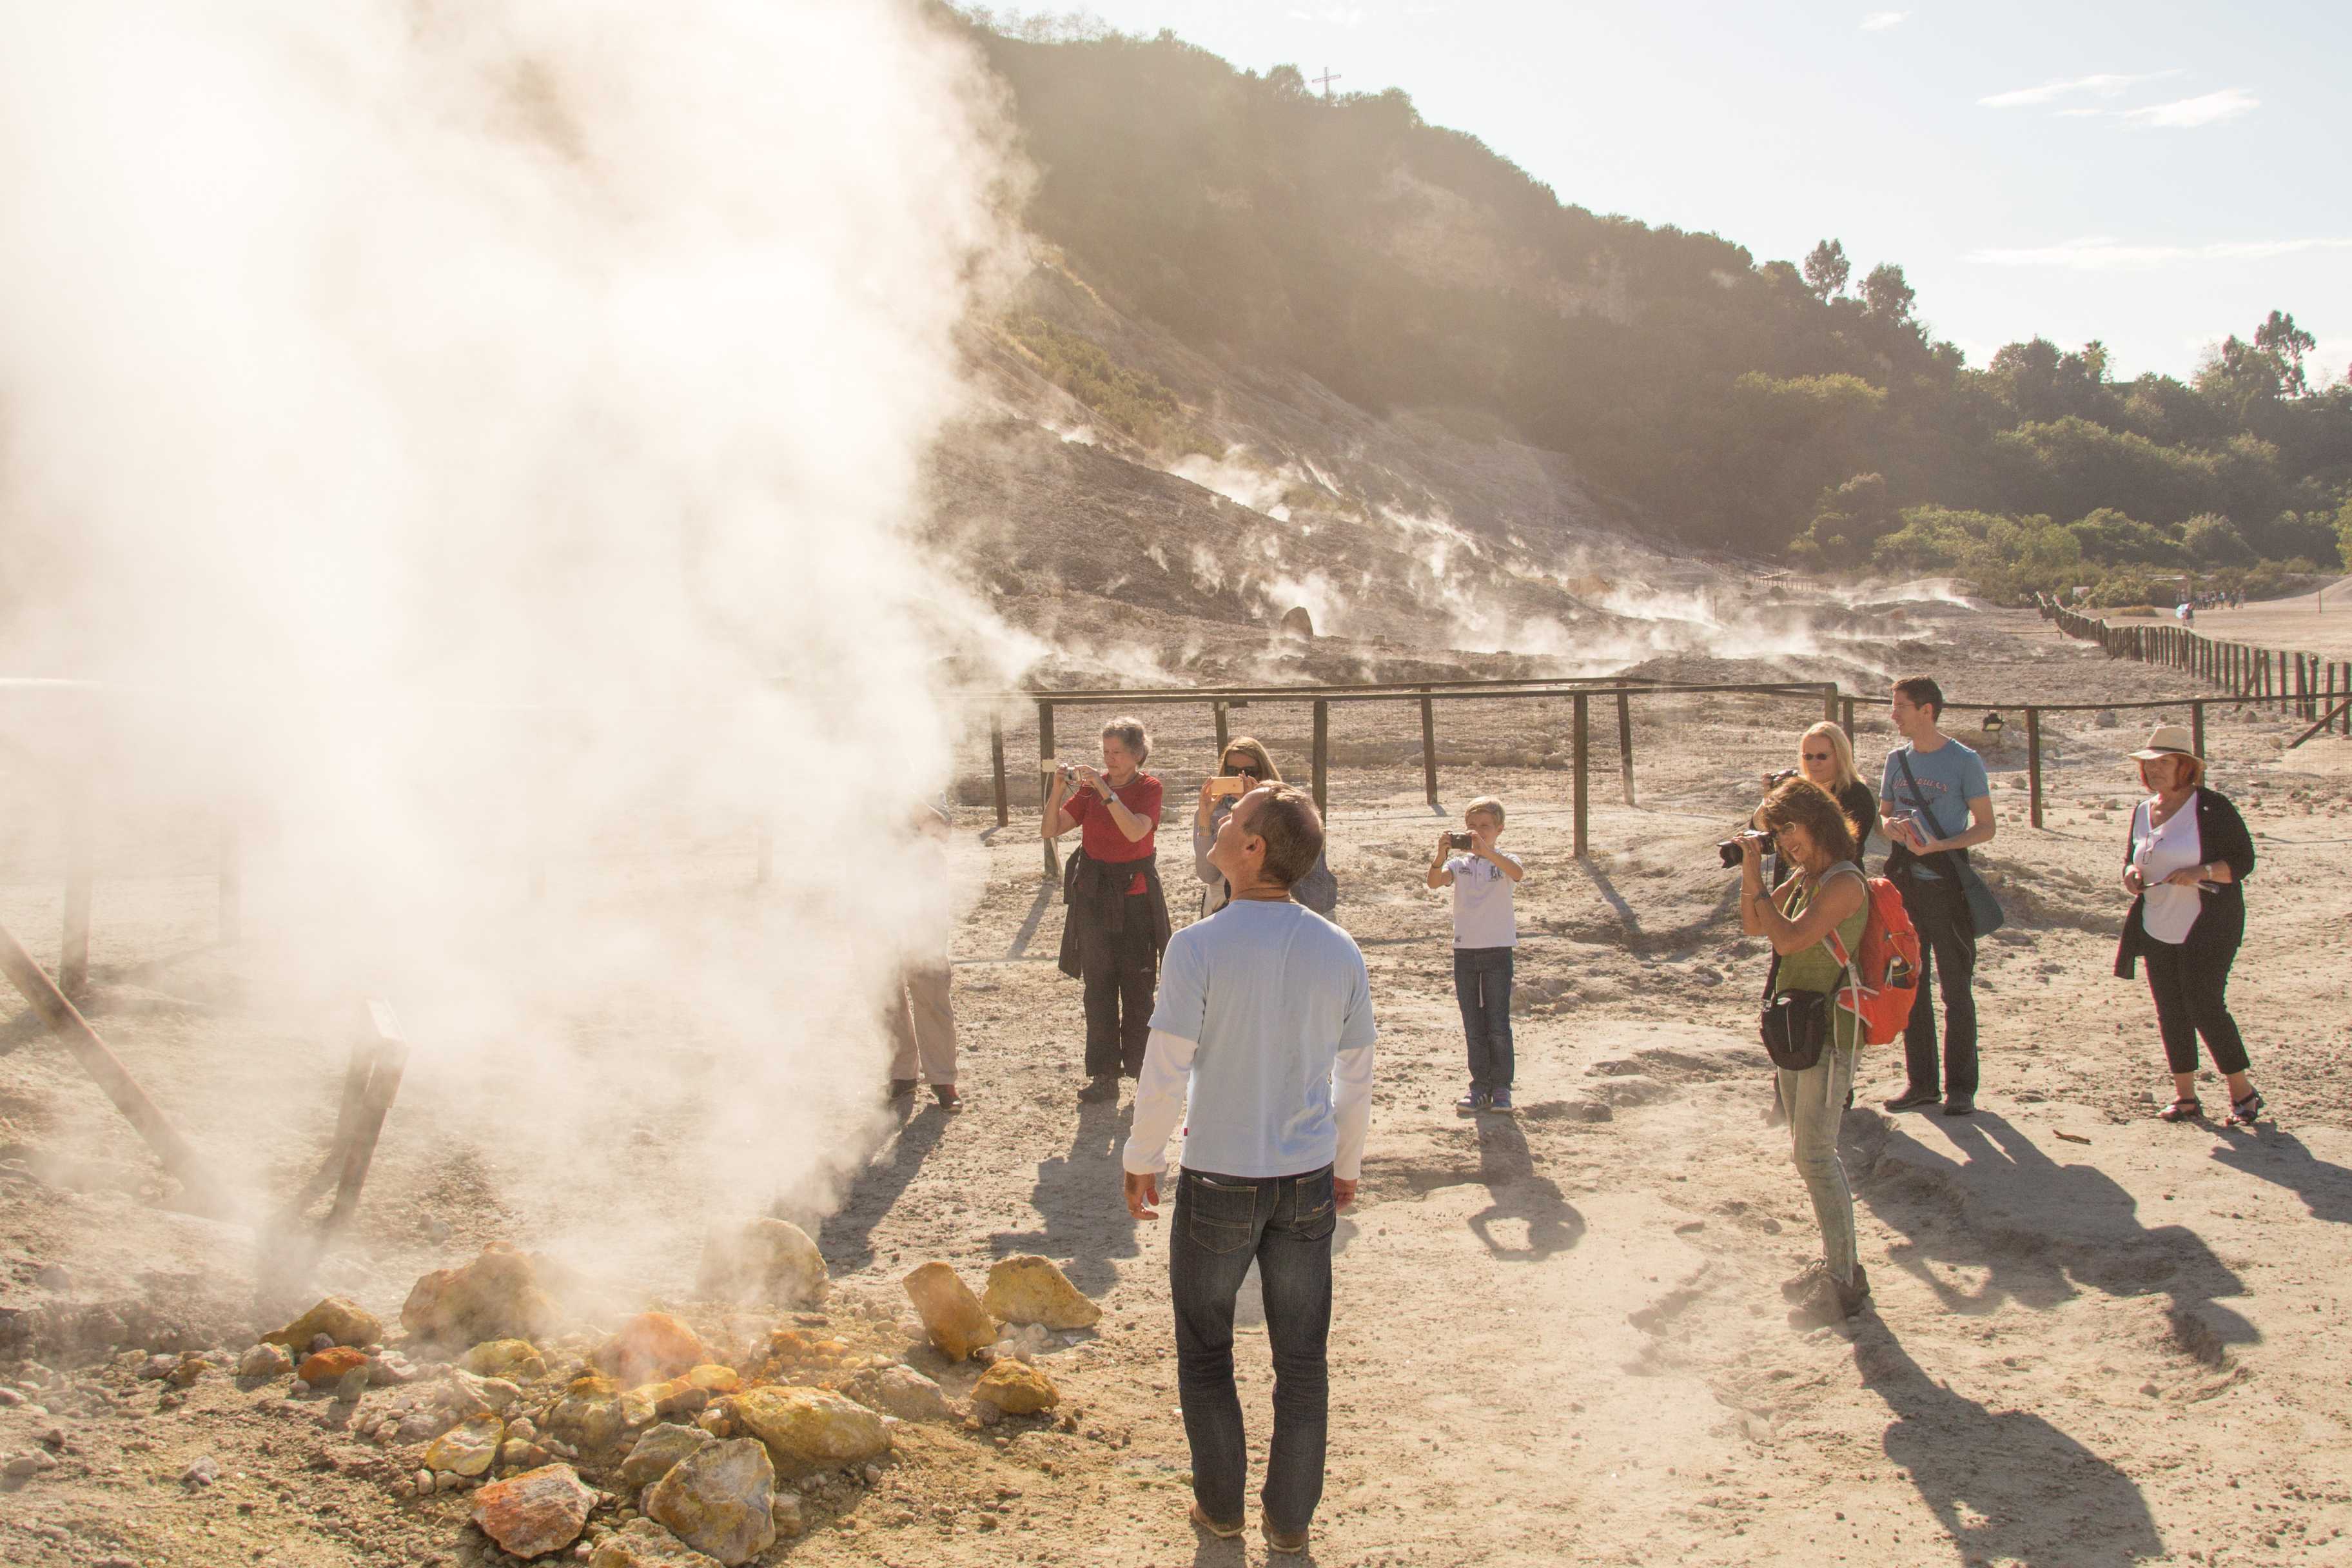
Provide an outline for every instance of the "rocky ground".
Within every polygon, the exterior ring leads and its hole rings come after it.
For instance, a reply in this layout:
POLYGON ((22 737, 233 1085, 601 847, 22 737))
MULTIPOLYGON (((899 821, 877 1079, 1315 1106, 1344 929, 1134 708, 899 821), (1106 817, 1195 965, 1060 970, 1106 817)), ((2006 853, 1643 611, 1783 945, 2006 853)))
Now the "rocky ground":
MULTIPOLYGON (((2215 781, 2245 808, 2261 857, 2233 995, 2273 1118, 2252 1132, 2153 1121, 2165 1081, 2146 991, 2110 976, 2131 749, 2158 714, 2053 716, 2045 826, 2025 826, 2021 725, 1990 752, 2002 830, 1980 859, 2012 915, 1984 953, 1984 1112, 1969 1121, 1876 1112, 1902 1064, 1874 1050, 1844 1141, 1875 1303, 1849 1331, 1792 1331, 1772 1284, 1810 1253, 1813 1223, 1768 1100, 1751 1020, 1762 949, 1738 936, 1714 850, 1817 710, 1792 700, 1660 697, 1635 703, 1633 800, 1620 793, 1613 715, 1596 715, 1593 856, 1570 856, 1563 702, 1457 702, 1439 716, 1443 800, 1494 792, 1513 808, 1505 845, 1522 856, 1518 1116, 1455 1119, 1461 1075, 1444 902, 1420 881, 1441 817, 1423 803, 1412 710, 1342 707, 1334 721, 1331 850, 1346 923, 1370 958, 1383 1037, 1363 1196, 1339 1229, 1330 1478, 1312 1554, 1321 1563, 2296 1563, 2352 1560, 2352 1400, 2339 1340, 2352 1260, 2352 1026, 2344 998, 2352 751, 2341 739, 2282 750, 2298 726, 2273 712, 2208 711, 2215 781)), ((887 1122, 831 1213, 802 1215, 833 1279, 824 1300, 746 1307, 702 1262, 701 1193, 676 1192, 677 1234, 600 1279, 548 1264, 544 1320, 522 1324, 536 1358, 495 1364, 401 1321, 420 1276, 541 1238, 514 1116, 459 1115, 470 1087, 411 1075, 353 1226, 295 1300, 259 1304, 252 1233, 180 1213, 143 1149, 29 1018, 0 1026, 0 1560, 28 1564, 491 1563, 502 1555, 472 1519, 487 1490, 446 1464, 499 1424, 486 1474, 577 1469, 580 1492, 541 1479, 537 1518, 580 1509, 608 1551, 664 1551, 621 1467, 646 1429, 667 1424, 704 1469, 772 1468, 769 1563, 1260 1563, 1262 1542, 1202 1542, 1189 1530, 1160 1236, 1118 1202, 1125 1106, 1077 1106, 1077 991, 1051 964, 1062 915, 1027 815, 992 830, 975 752, 955 862, 973 898, 956 945, 966 1108, 908 1107, 887 1122), (992 1421, 978 1361, 949 1362, 919 1327, 903 1277, 939 1259, 972 1287, 1013 1255, 1049 1258, 1102 1311, 1091 1328, 1023 1330, 1003 1360, 1044 1373, 1058 1403, 992 1421), (331 1290, 380 1319, 365 1377, 309 1390, 247 1358, 258 1337, 331 1290), (830 1464, 763 1436, 756 1384, 866 1395, 891 1415, 887 1449, 830 1464), (669 1310, 696 1342, 692 1358, 599 1371, 644 1310, 669 1310)), ((239 1122, 240 1085, 317 1065, 316 1044, 234 986, 234 957, 207 950, 210 884, 196 856, 176 872, 105 884, 100 1027, 214 1153, 240 1146, 287 1187, 317 1158, 330 1117, 239 1122)), ((2108 660, 2027 616, 1921 607, 1832 652, 1850 690, 1896 665, 1934 668, 1963 700, 2117 701, 2205 693, 2186 677, 2108 660)), ((1152 711, 1173 816, 1213 755, 1205 707, 1152 711)), ((1817 670, 1828 653, 1655 661, 1658 676, 1758 679, 1817 670)), ((1303 773, 1307 708, 1261 704, 1234 718, 1303 773)), ((653 1110, 615 1158, 657 1168, 691 1130, 653 1110)), ((54 885, 0 889, 11 928, 54 931, 54 885)), ((1243 1342, 1244 1395, 1262 1456, 1268 1380, 1261 1332, 1243 1342)), ((1858 749, 1882 754, 1890 733, 1865 708, 1858 749)), ((1181 832, 1162 846, 1171 889, 1187 878, 1181 832)), ((1035 752, 1016 712, 1007 750, 1035 752)))

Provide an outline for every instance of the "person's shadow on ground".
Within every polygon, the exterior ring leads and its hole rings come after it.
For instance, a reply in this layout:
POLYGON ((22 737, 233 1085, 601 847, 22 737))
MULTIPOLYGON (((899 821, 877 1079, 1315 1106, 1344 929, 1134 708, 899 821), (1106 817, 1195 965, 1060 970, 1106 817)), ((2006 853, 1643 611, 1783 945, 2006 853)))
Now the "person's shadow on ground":
POLYGON ((852 1182, 838 1210, 823 1220, 818 1232, 819 1247, 829 1268, 838 1273, 866 1267, 873 1261, 872 1233, 895 1206, 944 1133, 952 1116, 934 1103, 910 1114, 900 1112, 900 1123, 887 1152, 869 1161, 852 1182))
POLYGON ((2165 1549, 2144 1495, 2122 1470, 2039 1415, 2021 1411, 1995 1412, 1932 1380, 1881 1321, 1862 1329, 1853 1344, 1863 1384, 1883 1399, 1895 1417, 1881 1438, 1885 1454, 1907 1477, 1947 1531, 1960 1562, 2011 1562, 2043 1568, 2093 1568, 2164 1555, 2165 1549))
POLYGON ((1948 1310, 1962 1313, 1989 1313, 2007 1300, 2040 1310, 2057 1306, 2086 1288, 2115 1297, 2168 1294, 2176 1332, 2195 1344, 2241 1344, 2259 1341, 2258 1330, 2215 1298, 2243 1294, 2243 1284, 2195 1232, 2181 1225, 2145 1226, 2129 1192, 2093 1165, 2056 1163, 2018 1129, 1998 1115, 1981 1110, 1973 1118, 1942 1121, 1940 1130, 1966 1158, 1956 1162, 1893 1125, 1861 1194, 1879 1220, 1906 1237, 1890 1247, 1890 1258, 1932 1289, 1948 1310), (1930 1262, 1986 1270, 1985 1282, 1974 1290, 1958 1289, 1929 1268, 1930 1262))
POLYGON ((2250 1133, 2227 1135, 2227 1142, 2212 1150, 2212 1159, 2246 1174, 2288 1188, 2302 1198, 2313 1217, 2338 1224, 2352 1223, 2352 1171, 2315 1157, 2301 1141, 2274 1127, 2258 1127, 2250 1133))
MULTIPOLYGON (((1099 1296, 1118 1281, 1114 1260, 1138 1257, 1137 1223, 1124 1206, 1121 1150, 1130 1117, 1110 1102, 1079 1104, 1069 1152, 1039 1163, 1031 1204, 1044 1222, 1040 1229, 996 1235, 992 1245, 997 1257, 1024 1252, 1038 1253, 1058 1261, 1074 1285, 1089 1296, 1099 1296)), ((1162 1214, 1174 1198, 1170 1179, 1161 1178, 1162 1214)))
POLYGON ((1477 1180, 1488 1189, 1490 1204, 1466 1221, 1467 1226, 1497 1260, 1539 1262, 1579 1244, 1586 1227, 1581 1215, 1565 1199, 1555 1182, 1538 1172, 1520 1123, 1514 1116, 1488 1114, 1475 1118, 1481 1165, 1477 1180), (1524 1244, 1516 1246, 1496 1237, 1494 1227, 1497 1222, 1523 1221, 1528 1234, 1524 1244))

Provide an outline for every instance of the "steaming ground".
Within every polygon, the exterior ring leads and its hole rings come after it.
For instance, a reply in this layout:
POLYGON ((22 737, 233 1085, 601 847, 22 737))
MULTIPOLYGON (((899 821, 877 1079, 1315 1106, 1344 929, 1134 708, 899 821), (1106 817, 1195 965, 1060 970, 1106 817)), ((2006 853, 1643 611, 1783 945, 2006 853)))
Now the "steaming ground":
MULTIPOLYGON (((2352 1552, 2352 1401, 2341 1334, 2352 1246, 2352 1087, 2343 997, 2351 752, 2341 740, 2282 752, 2291 726, 2271 715, 2208 716, 2217 781, 2245 805, 2263 858, 2233 997, 2277 1121, 2252 1134, 2154 1122, 2162 1065, 2144 988, 2110 976, 2128 751, 2150 716, 2053 718, 2056 767, 2046 828, 2026 828, 2015 742, 1990 756, 2003 831, 1985 858, 2013 914, 1984 956, 1985 1112, 1970 1122, 1857 1112, 1845 1140, 1877 1305, 1851 1333, 1791 1331, 1773 1284, 1811 1253, 1811 1220, 1780 1131, 1760 1127, 1766 1081, 1750 1020, 1762 957, 1738 936, 1712 848, 1811 715, 1797 702, 1677 700, 1637 706, 1635 808, 1597 776, 1593 860, 1569 858, 1566 776, 1543 766, 1565 704, 1463 703, 1439 710, 1444 799, 1504 795, 1522 884, 1518 1118, 1455 1120, 1460 1068, 1443 901, 1418 886, 1436 820, 1422 802, 1412 710, 1339 710, 1330 851, 1346 922, 1366 946, 1384 1035, 1363 1202, 1339 1231, 1331 1476, 1314 1553, 1320 1563, 2322 1563, 2352 1552)), ((1124 1109, 1077 1107, 1078 996, 1051 965, 1061 921, 1026 815, 1001 832, 968 808, 954 865, 977 899, 955 937, 968 1110, 874 1120, 872 1156, 817 1231, 845 1301, 888 1298, 914 1263, 943 1256, 975 1279, 995 1255, 1043 1251, 1108 1308, 1100 1336, 1044 1358, 1077 1412, 1076 1432, 925 1430, 873 1488, 812 1500, 819 1528, 775 1559, 820 1563, 1260 1562, 1260 1545, 1199 1548, 1187 1527, 1160 1232, 1129 1221, 1117 1197, 1124 1109)), ((60 1051, 22 1016, 0 1031, 4 1327, 47 1363, 89 1369, 47 1415, 0 1407, 0 1451, 63 1427, 62 1464, 0 1499, 0 1558, 25 1564, 485 1561, 457 1498, 394 1507, 370 1445, 213 1378, 170 1413, 72 1328, 131 1345, 244 1343, 256 1330, 247 1233, 160 1209, 152 1162, 60 1051), (208 1453, 229 1479, 188 1495, 174 1479, 208 1453)), ((593 1319, 655 1301, 684 1305, 702 1219, 760 1201, 729 1187, 693 1095, 653 1088, 724 1068, 690 1033, 690 996, 667 1017, 584 1019, 575 1036, 609 1107, 588 1149, 550 1150, 527 1081, 427 1065, 404 1089, 352 1235, 318 1278, 389 1316, 415 1275, 496 1238, 565 1244, 593 1319), (600 1258, 544 1190, 549 1162, 586 1156, 669 1223, 676 1242, 600 1258)), ((238 991, 238 953, 215 949, 208 858, 161 821, 145 844, 116 846, 99 895, 100 1026, 211 1158, 286 1191, 322 1152, 338 1084, 320 1031, 238 991)), ((1946 612, 1923 626, 1956 699, 2098 700, 2190 693, 2194 685, 2063 642, 2032 617, 1946 612)), ((715 833, 664 859, 557 858, 548 900, 614 898, 749 914, 751 837, 715 833)), ((54 958, 55 869, 27 829, 0 916, 54 958)), ((1154 765, 1178 810, 1213 753, 1204 712, 1160 709, 1154 765)), ((1306 708, 1262 704, 1234 717, 1289 765, 1305 755, 1306 708)), ((1263 1335, 1244 1336, 1244 1390, 1262 1449, 1267 1394, 1263 1335)), ((1864 1107, 1901 1080, 1891 1049, 1865 1059, 1864 1107)), ((864 1042, 842 1041, 837 1071, 879 1082, 864 1042)), ((1172 832, 1161 863, 1180 890, 1185 865, 1172 832)), ((1866 715, 1861 750, 1882 752, 1889 733, 1866 715)))

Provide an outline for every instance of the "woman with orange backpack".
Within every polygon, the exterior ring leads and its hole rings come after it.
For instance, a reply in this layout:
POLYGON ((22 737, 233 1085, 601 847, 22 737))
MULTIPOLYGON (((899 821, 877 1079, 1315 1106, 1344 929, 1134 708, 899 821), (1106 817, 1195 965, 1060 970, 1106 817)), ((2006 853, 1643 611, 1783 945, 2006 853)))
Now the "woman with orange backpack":
POLYGON ((1822 1233, 1822 1257, 1783 1285, 1783 1293, 1799 1303, 1790 1321, 1805 1328, 1843 1321, 1857 1314, 1869 1295, 1867 1278, 1856 1257, 1853 1198, 1837 1149, 1838 1133, 1864 1030, 1856 1010, 1837 1005, 1837 994, 1859 984, 1848 958, 1860 952, 1872 903, 1864 878, 1853 863, 1853 828, 1835 798, 1808 779, 1790 779, 1774 788, 1759 813, 1783 864, 1794 868, 1777 889, 1766 890, 1761 873, 1763 834, 1742 833, 1739 913, 1743 932, 1767 937, 1774 952, 1762 1022, 1765 1043, 1777 1068, 1780 1099, 1788 1110, 1794 1161, 1807 1186, 1822 1233))

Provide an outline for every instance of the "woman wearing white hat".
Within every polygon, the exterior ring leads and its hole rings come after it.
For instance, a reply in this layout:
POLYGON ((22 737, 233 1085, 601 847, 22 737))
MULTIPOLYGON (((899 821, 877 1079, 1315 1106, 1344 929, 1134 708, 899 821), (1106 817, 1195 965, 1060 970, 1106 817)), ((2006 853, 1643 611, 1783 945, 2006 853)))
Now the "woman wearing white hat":
POLYGON ((2205 766, 2186 727, 2167 724, 2155 729, 2146 748, 2134 752, 2143 784, 2154 793, 2133 810, 2122 884, 2136 899, 2126 920, 2115 971, 2119 977, 2132 978, 2137 960, 2144 957, 2176 1093, 2159 1116, 2169 1122, 2195 1119, 2204 1114, 2196 1091, 2197 1044, 2200 1037, 2228 1087, 2231 1125, 2252 1125, 2263 1110, 2263 1100, 2247 1078, 2247 1052, 2224 1000, 2229 973, 2243 935, 2244 902, 2241 884, 2253 870, 2255 858, 2250 835, 2235 805, 2218 792, 2203 787, 2205 766))

